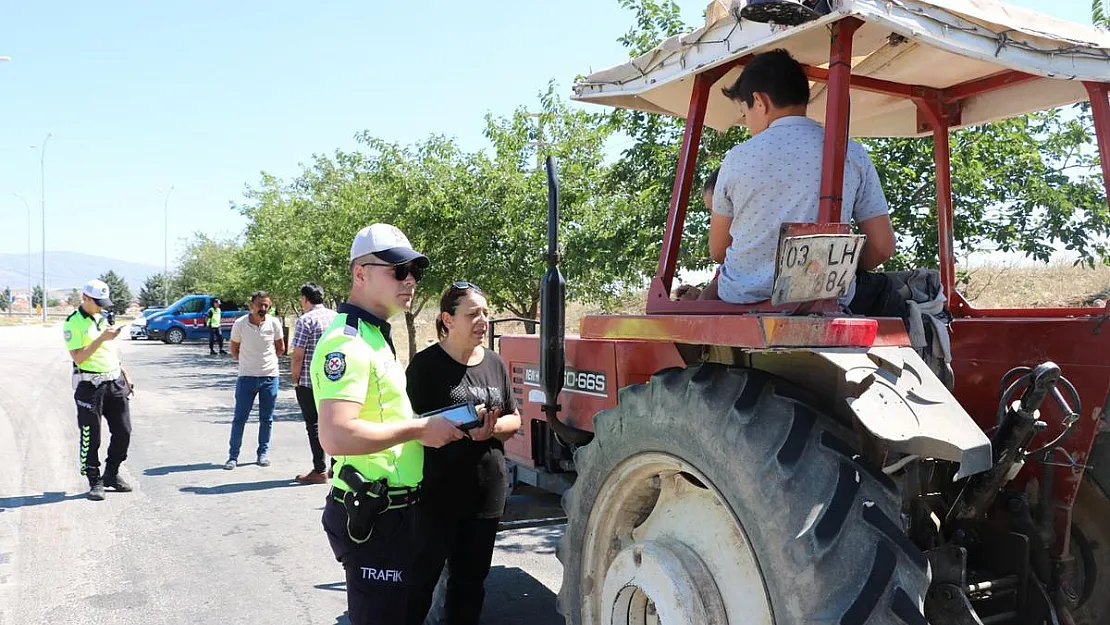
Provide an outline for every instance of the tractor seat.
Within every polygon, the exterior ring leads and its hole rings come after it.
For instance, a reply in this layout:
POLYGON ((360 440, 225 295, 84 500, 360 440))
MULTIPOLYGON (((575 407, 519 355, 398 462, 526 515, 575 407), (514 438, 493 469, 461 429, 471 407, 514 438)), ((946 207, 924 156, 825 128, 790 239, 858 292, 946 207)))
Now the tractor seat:
POLYGON ((857 292, 849 306, 850 313, 871 317, 897 317, 902 319, 909 334, 914 348, 943 383, 950 389, 955 381, 951 366, 951 352, 948 325, 952 318, 945 305, 946 299, 942 291, 939 271, 931 269, 915 269, 907 271, 887 272, 858 272, 856 278, 857 292))

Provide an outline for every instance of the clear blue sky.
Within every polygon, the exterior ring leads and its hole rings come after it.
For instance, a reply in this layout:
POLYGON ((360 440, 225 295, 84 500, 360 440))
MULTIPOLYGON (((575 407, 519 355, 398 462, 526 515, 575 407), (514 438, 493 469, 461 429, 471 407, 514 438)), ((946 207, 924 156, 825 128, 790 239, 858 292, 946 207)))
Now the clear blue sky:
MULTIPOLYGON (((354 148, 353 134, 364 129, 390 141, 413 142, 433 133, 453 134, 467 150, 484 147, 482 116, 488 111, 504 115, 520 105, 532 105, 551 78, 568 94, 572 76, 622 61, 627 55, 615 39, 629 28, 632 16, 613 0, 571 0, 563 2, 377 2, 340 0, 318 3, 246 0, 179 3, 135 1, 89 2, 12 0, 0 14, 0 54, 13 58, 0 66, 0 252, 27 252, 27 211, 15 192, 31 204, 31 253, 40 253, 39 152, 31 148, 52 132, 46 151, 46 246, 49 251, 79 251, 161 266, 163 258, 163 189, 175 188, 169 200, 170 264, 192 231, 228 236, 239 231, 244 221, 228 207, 264 170, 288 178, 314 153, 354 148)), ((1090 0, 1013 0, 1017 4, 1078 21, 1088 21, 1090 0)), ((688 24, 699 21, 705 2, 680 2, 688 24)))

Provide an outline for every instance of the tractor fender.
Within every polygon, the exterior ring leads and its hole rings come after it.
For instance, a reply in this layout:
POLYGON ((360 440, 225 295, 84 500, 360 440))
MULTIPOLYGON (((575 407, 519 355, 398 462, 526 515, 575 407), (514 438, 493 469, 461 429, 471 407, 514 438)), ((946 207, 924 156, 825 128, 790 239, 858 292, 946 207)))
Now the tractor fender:
POLYGON ((955 480, 986 471, 993 463, 990 440, 936 375, 911 347, 875 347, 870 348, 808 348, 754 352, 749 354, 751 366, 785 378, 816 393, 819 397, 832 399, 832 407, 838 414, 853 418, 872 436, 891 450, 906 454, 958 462, 960 466, 955 480))

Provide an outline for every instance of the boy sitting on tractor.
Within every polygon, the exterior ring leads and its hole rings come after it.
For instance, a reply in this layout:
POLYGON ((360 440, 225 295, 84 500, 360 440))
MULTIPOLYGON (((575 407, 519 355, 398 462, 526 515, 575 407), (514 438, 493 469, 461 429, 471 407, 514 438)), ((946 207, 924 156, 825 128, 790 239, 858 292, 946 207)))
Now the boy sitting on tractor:
MULTIPOLYGON (((810 97, 809 81, 802 66, 786 51, 779 49, 754 56, 733 85, 722 90, 727 97, 737 103, 753 138, 730 149, 722 162, 712 196, 709 241, 710 254, 721 266, 717 281, 702 292, 701 299, 718 298, 731 303, 750 304, 771 298, 780 225, 789 222, 817 222, 825 128, 805 116, 810 97)), ((859 232, 868 236, 859 265, 861 276, 893 256, 895 243, 887 203, 875 168, 863 146, 849 140, 844 175, 842 221, 855 221, 859 232)), ((847 305, 856 293, 857 285, 853 283, 842 303, 847 305)), ((881 289, 886 280, 866 281, 881 289)))

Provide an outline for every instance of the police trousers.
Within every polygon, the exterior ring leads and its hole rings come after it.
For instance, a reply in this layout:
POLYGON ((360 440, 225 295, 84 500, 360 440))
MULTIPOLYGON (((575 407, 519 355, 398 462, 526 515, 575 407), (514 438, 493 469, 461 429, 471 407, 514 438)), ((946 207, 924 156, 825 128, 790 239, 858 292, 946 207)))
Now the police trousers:
POLYGON ((99 452, 101 440, 101 422, 106 421, 111 434, 111 438, 107 451, 105 476, 113 476, 117 474, 120 464, 126 459, 131 435, 131 426, 128 397, 130 390, 122 374, 117 380, 96 385, 87 381, 78 382, 74 395, 80 432, 80 472, 88 479, 90 486, 101 479, 99 452))
POLYGON ((214 347, 217 343, 220 351, 224 351, 224 343, 222 333, 220 327, 208 327, 209 335, 209 348, 211 353, 215 351, 214 347))
POLYGON ((343 505, 329 496, 324 507, 322 522, 334 555, 345 571, 349 623, 353 625, 421 625, 424 614, 413 614, 411 597, 417 583, 415 564, 424 546, 419 504, 406 508, 386 511, 377 518, 374 529, 369 538, 361 544, 354 542, 346 532, 347 514, 343 505))

